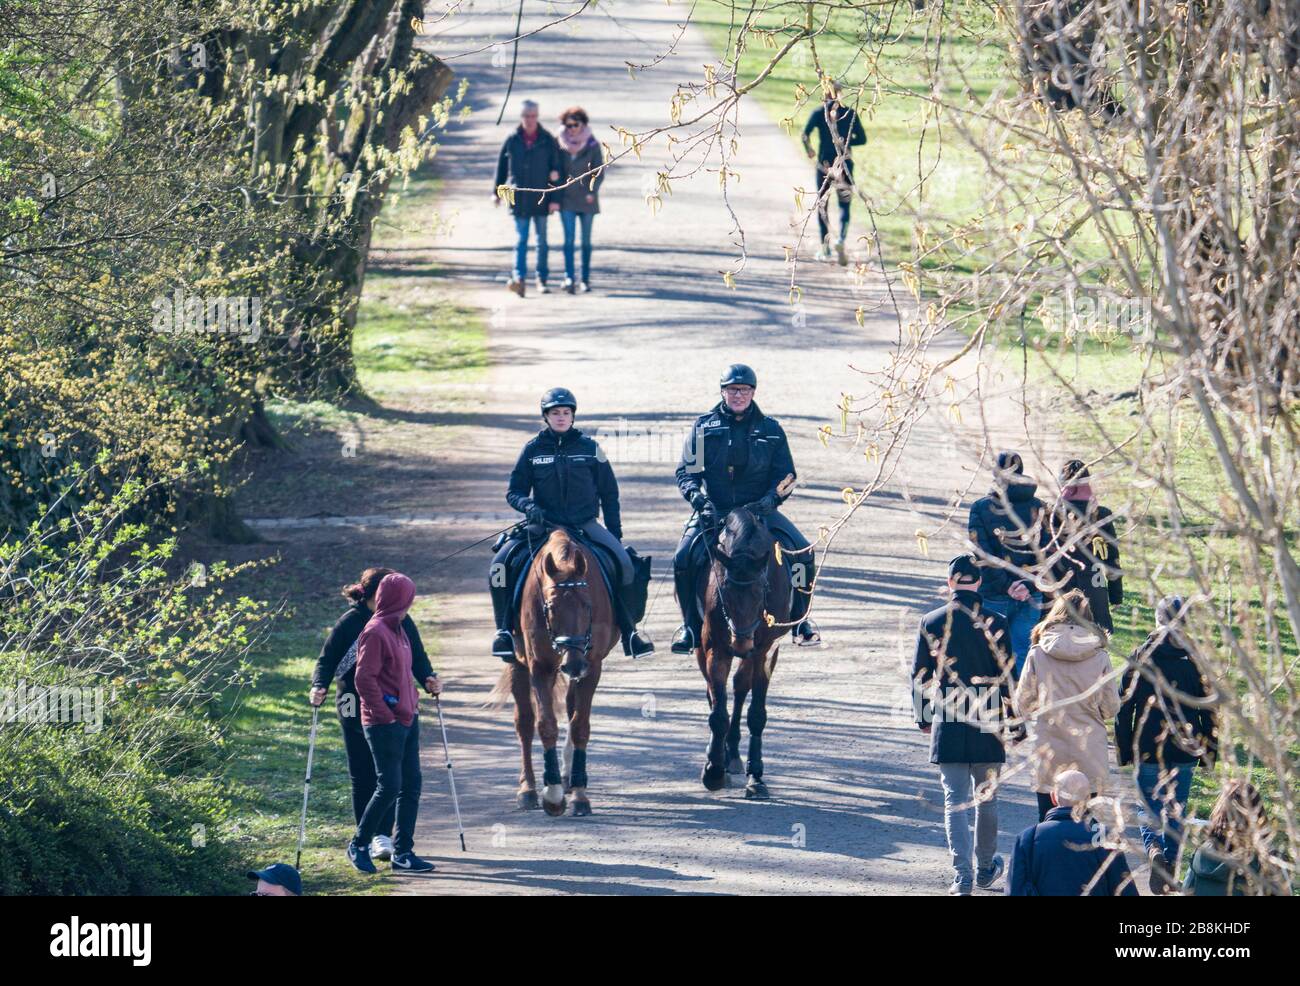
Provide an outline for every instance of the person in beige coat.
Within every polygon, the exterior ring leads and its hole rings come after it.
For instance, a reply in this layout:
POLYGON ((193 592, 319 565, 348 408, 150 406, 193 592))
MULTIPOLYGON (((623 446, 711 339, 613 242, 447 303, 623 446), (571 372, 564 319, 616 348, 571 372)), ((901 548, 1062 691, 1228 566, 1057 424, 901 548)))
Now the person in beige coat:
POLYGON ((1075 589, 1058 598, 1045 618, 1031 632, 1031 645, 1013 700, 1018 715, 1036 721, 1032 753, 1040 822, 1051 809, 1052 781, 1061 770, 1074 769, 1088 776, 1094 797, 1105 791, 1108 773, 1107 721, 1115 716, 1120 706, 1120 695, 1107 650, 1107 634, 1093 622, 1087 598, 1075 589))

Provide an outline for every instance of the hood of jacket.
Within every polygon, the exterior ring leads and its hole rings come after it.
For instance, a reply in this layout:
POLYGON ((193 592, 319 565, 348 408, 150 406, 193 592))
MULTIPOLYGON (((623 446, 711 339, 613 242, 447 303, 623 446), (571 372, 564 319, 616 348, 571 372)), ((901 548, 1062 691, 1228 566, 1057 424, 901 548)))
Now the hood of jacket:
POLYGON ((1105 647, 1105 639, 1099 631, 1083 627, 1076 624, 1067 622, 1055 626, 1043 632, 1037 645, 1040 649, 1054 658, 1065 661, 1074 662, 1085 660, 1105 647))
POLYGON ((995 484, 990 490, 988 495, 999 501, 1004 489, 1006 497, 1009 501, 1017 503, 1030 500, 1036 495, 1037 483, 1017 477, 1015 481, 1006 483, 1005 487, 995 484))
POLYGON ((392 630, 396 631, 412 605, 416 594, 413 581, 401 573, 391 573, 382 579, 376 593, 375 608, 372 619, 380 622, 392 630))

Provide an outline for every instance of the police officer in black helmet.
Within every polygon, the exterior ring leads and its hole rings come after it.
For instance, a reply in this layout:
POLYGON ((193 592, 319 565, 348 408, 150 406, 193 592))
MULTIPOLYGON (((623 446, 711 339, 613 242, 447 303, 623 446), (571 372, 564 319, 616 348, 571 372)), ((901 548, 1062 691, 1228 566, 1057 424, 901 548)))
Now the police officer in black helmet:
MULTIPOLYGON (((623 597, 633 582, 634 567, 621 541, 622 534, 618 486, 612 468, 595 441, 574 427, 577 403, 571 390, 554 387, 543 395, 540 405, 545 427, 525 445, 510 477, 506 498, 511 507, 525 515, 529 526, 560 525, 580 531, 614 555, 618 562, 621 589, 613 603, 623 637, 625 652, 636 658, 654 652, 653 644, 636 630, 628 615, 623 597), (595 518, 603 514, 604 526, 595 518)), ((515 660, 514 643, 510 629, 513 586, 500 576, 509 569, 506 561, 526 535, 522 531, 497 551, 489 579, 497 630, 492 653, 505 661, 515 660)))
POLYGON ((776 419, 765 416, 753 401, 757 383, 755 371, 743 364, 733 364, 723 374, 720 381, 722 400, 710 411, 696 419, 675 474, 681 494, 695 510, 674 556, 674 578, 684 623, 672 640, 672 652, 689 655, 698 645, 702 617, 695 595, 696 573, 691 546, 702 529, 710 529, 733 508, 746 506, 763 519, 785 548, 799 552, 790 556, 795 589, 791 614, 795 642, 804 646, 818 643, 821 637, 814 623, 805 617, 810 599, 814 558, 806 538, 778 508, 793 490, 796 474, 786 435, 776 419))

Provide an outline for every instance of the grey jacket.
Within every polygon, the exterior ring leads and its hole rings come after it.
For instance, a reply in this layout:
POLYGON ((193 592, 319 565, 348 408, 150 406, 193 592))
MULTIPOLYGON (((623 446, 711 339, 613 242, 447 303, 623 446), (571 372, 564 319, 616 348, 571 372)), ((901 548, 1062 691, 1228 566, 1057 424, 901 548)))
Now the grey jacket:
POLYGON ((561 210, 585 213, 599 213, 598 192, 604 178, 604 170, 598 171, 595 175, 587 174, 604 163, 603 147, 593 137, 577 156, 571 155, 560 142, 561 174, 561 184, 579 176, 587 175, 557 194, 561 210), (587 194, 593 195, 593 201, 587 202, 587 194))

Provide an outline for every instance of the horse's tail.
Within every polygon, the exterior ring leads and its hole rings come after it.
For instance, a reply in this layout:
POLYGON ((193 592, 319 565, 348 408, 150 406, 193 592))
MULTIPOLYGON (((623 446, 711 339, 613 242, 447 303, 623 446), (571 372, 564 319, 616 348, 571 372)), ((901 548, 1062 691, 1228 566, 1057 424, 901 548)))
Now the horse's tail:
POLYGON ((489 693, 482 706, 484 708, 496 710, 503 708, 513 700, 512 680, 515 666, 511 664, 504 667, 501 675, 489 693))

